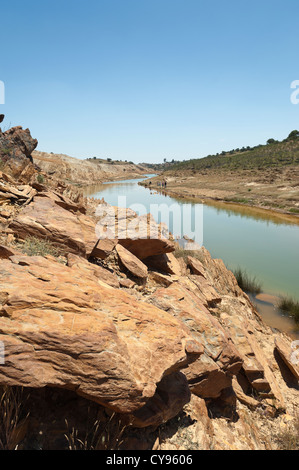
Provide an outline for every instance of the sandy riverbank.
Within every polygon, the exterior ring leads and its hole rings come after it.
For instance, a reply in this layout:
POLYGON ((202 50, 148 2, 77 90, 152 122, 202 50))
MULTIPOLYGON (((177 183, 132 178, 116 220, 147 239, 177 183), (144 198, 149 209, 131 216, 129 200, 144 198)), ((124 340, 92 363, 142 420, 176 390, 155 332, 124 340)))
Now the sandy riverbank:
MULTIPOLYGON (((243 207, 253 211, 263 217, 267 216, 292 223, 299 224, 299 170, 297 166, 259 171, 249 171, 245 170, 236 172, 220 171, 214 171, 194 172, 190 171, 180 172, 167 172, 150 180, 152 189, 157 190, 163 189, 157 183, 163 180, 167 180, 167 187, 162 190, 174 198, 181 198, 208 204, 221 204, 225 207, 238 210, 243 207)), ((143 186, 149 183, 143 181, 143 186)))

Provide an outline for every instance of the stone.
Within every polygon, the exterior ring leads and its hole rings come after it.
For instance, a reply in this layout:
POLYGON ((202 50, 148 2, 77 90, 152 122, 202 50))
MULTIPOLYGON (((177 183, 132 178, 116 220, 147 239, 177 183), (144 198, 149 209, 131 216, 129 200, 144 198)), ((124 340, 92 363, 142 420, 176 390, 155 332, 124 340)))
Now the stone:
POLYGON ((170 286, 173 282, 178 282, 179 278, 178 276, 173 276, 167 275, 153 271, 149 273, 149 279, 154 281, 157 284, 162 285, 166 287, 170 286))
POLYGON ((197 259, 190 256, 188 256, 187 259, 187 265, 190 269, 192 274, 204 277, 205 278, 206 278, 205 271, 205 269, 202 263, 197 259))
POLYGON ((182 277, 180 282, 174 283, 166 288, 157 289, 155 293, 151 296, 151 302, 159 308, 171 313, 174 317, 180 319, 192 332, 193 338, 204 347, 199 359, 188 365, 184 372, 187 378, 192 392, 203 398, 212 397, 218 397, 223 389, 231 385, 231 378, 239 372, 242 365, 242 359, 220 323, 212 316, 202 300, 196 293, 196 289, 189 291, 189 285, 182 277))
POLYGON ((131 422, 132 426, 140 428, 151 426, 155 426, 156 427, 168 421, 178 415, 183 408, 191 399, 191 395, 187 380, 185 376, 182 372, 176 372, 163 378, 157 386, 155 395, 140 409, 135 412, 131 418, 131 422))
POLYGON ((81 204, 77 204, 65 195, 61 194, 54 190, 43 190, 39 192, 38 196, 40 197, 44 197, 49 198, 54 201, 57 205, 69 211, 71 211, 75 213, 77 212, 81 212, 82 214, 86 214, 86 208, 81 204))
POLYGON ((291 345, 287 344, 287 343, 277 336, 276 338, 275 336, 275 347, 284 362, 290 371, 296 379, 297 380, 299 380, 299 353, 296 353, 296 349, 292 349, 291 345), (292 357, 294 357, 293 361, 292 357))
POLYGON ((120 286, 124 288, 132 289, 136 284, 132 280, 128 279, 121 279, 120 282, 120 286))
POLYGON ((116 251, 118 255, 121 265, 125 267, 129 272, 133 276, 142 280, 146 279, 148 275, 148 270, 146 266, 135 256, 131 252, 127 250, 121 245, 117 244, 116 247, 116 251))
POLYGON ((103 239, 98 241, 91 254, 91 256, 100 259, 104 260, 111 254, 115 247, 118 242, 117 240, 109 239, 103 239))
POLYGON ((145 259, 143 261, 147 266, 153 270, 159 271, 163 273, 170 274, 178 276, 181 276, 182 273, 180 264, 173 254, 174 253, 164 253, 164 254, 152 256, 145 259))
POLYGON ((181 370, 197 357, 198 344, 180 320, 150 304, 139 301, 122 290, 105 286, 75 266, 69 267, 50 259, 25 256, 11 256, 11 259, 0 260, 1 301, 0 320, 0 341, 4 343, 5 353, 4 364, 0 364, 0 384, 33 388, 56 387, 75 391, 80 395, 122 414, 134 413, 145 405, 155 395, 157 386, 164 378, 181 370))
POLYGON ((144 260, 150 256, 155 255, 160 255, 165 253, 169 253, 174 251, 174 247, 173 242, 169 240, 165 240, 157 238, 158 239, 138 239, 134 240, 126 239, 119 239, 118 243, 124 247, 138 258, 141 260, 144 260))
POLYGON ((32 138, 29 129, 24 130, 19 126, 10 129, 4 132, 0 132, 0 154, 3 165, 3 171, 9 174, 20 181, 27 182, 27 183, 35 179, 36 173, 31 154, 38 144, 37 140, 32 138))
POLYGON ((103 282, 109 286, 116 288, 118 288, 120 284, 117 277, 114 273, 103 267, 89 262, 85 259, 73 254, 67 254, 67 265, 70 267, 75 267, 79 270, 87 275, 90 275, 93 280, 97 279, 103 282))
POLYGON ((14 158, 20 156, 25 156, 28 158, 30 158, 35 148, 37 147, 38 143, 37 139, 33 139, 28 128, 24 130, 20 125, 15 127, 11 128, 2 134, 2 139, 7 145, 8 143, 9 148, 14 150, 14 158))
POLYGON ((222 391, 231 385, 232 381, 231 376, 227 374, 205 353, 199 360, 189 366, 186 372, 186 374, 191 392, 199 397, 206 399, 220 397, 222 391))
POLYGON ((17 250, 13 249, 12 247, 8 247, 3 245, 0 245, 0 259, 9 259, 10 257, 15 255, 18 254, 17 250))
POLYGON ((232 382, 233 388, 236 394, 237 399, 243 404, 247 406, 249 409, 254 410, 262 406, 261 402, 246 394, 243 390, 238 380, 238 377, 233 377, 232 382))
POLYGON ((91 254, 97 242, 95 231, 95 224, 93 220, 80 212, 76 213, 65 209, 56 204, 53 198, 36 196, 33 202, 24 208, 11 222, 9 227, 17 237, 23 240, 29 236, 46 239, 50 241, 61 250, 62 254, 73 253, 88 258, 91 254))
POLYGON ((255 380, 251 383, 254 389, 259 392, 262 393, 268 393, 272 390, 271 389, 269 382, 264 378, 260 378, 255 380))
POLYGON ((162 224, 157 224, 151 215, 139 216, 133 210, 129 209, 111 206, 107 204, 100 204, 97 209, 96 213, 97 219, 97 235, 99 240, 108 239, 113 240, 117 239, 119 244, 124 247, 142 261, 151 256, 159 255, 172 252, 176 249, 173 242, 170 238, 170 235, 162 224))

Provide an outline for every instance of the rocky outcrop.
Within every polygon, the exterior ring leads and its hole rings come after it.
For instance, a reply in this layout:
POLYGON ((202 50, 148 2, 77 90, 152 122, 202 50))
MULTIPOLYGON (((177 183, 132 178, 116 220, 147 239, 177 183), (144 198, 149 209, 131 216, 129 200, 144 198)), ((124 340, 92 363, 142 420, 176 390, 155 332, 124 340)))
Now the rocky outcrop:
POLYGON ((213 259, 204 247, 191 255, 176 259, 176 245, 165 229, 149 216, 138 217, 133 211, 108 207, 103 200, 99 207, 103 215, 107 209, 111 217, 106 218, 106 226, 98 225, 101 215, 92 213, 91 206, 79 197, 68 197, 65 185, 20 182, 2 172, 0 178, 0 221, 1 227, 0 264, 0 340, 5 347, 5 361, 0 366, 0 385, 25 387, 41 399, 44 389, 68 402, 69 397, 81 406, 83 399, 92 403, 97 413, 111 416, 111 410, 119 414, 119 419, 129 427, 130 449, 141 446, 139 435, 142 431, 142 446, 164 449, 188 448, 191 437, 193 448, 264 449, 269 445, 260 430, 268 427, 277 429, 298 399, 298 367, 289 359, 293 351, 290 339, 266 326, 247 296, 239 287, 235 278, 222 261, 213 259), (22 253, 22 242, 30 237, 44 240, 59 248, 60 255, 29 256, 22 253), (117 228, 116 237, 100 237, 113 226, 117 228), (186 430, 186 441, 173 439, 186 430), (287 383, 287 371, 295 382, 287 383))
POLYGON ((76 267, 68 267, 43 257, 14 256, 0 261, 1 292, 0 339, 5 345, 5 364, 0 367, 0 384, 15 385, 37 388, 47 386, 67 388, 116 411, 126 414, 140 409, 155 393, 157 385, 164 377, 181 369, 197 357, 200 346, 192 338, 188 330, 173 316, 147 303, 138 302, 131 296, 120 290, 105 285, 76 267))
POLYGON ((96 211, 97 221, 97 226, 96 231, 97 235, 100 240, 112 240, 117 239, 120 244, 141 260, 151 257, 173 252, 175 247, 167 228, 162 224, 157 223, 150 214, 143 216, 138 216, 137 213, 130 209, 114 207, 107 204, 99 204, 96 211))
POLYGON ((83 186, 97 184, 106 181, 112 181, 120 179, 135 178, 141 177, 149 170, 141 166, 126 162, 110 162, 103 160, 84 160, 68 156, 69 155, 42 152, 38 151, 34 151, 33 156, 33 162, 47 174, 58 180, 74 184, 78 184, 83 186))
POLYGON ((116 251, 118 255, 120 263, 130 272, 130 274, 144 281, 147 278, 148 274, 148 270, 146 266, 135 256, 121 245, 117 243, 116 247, 116 251))
POLYGON ((31 181, 35 175, 35 170, 32 158, 32 153, 38 144, 37 140, 32 138, 29 129, 23 130, 23 128, 19 126, 10 129, 4 132, 0 131, 0 157, 3 163, 3 171, 10 174, 14 177, 25 182, 31 181))
POLYGON ((163 253, 165 254, 155 255, 144 259, 144 263, 153 270, 164 273, 173 275, 182 276, 182 270, 181 266, 179 262, 172 253, 163 253))
POLYGON ((173 284, 167 288, 158 289, 153 295, 151 299, 152 303, 160 308, 172 313, 173 316, 180 319, 192 332, 194 338, 201 341, 204 347, 204 353, 199 360, 192 364, 185 370, 185 374, 188 380, 191 391, 203 398, 215 398, 220 396, 222 390, 230 386, 232 377, 238 373, 242 365, 242 360, 239 355, 230 338, 226 333, 219 322, 213 317, 204 305, 199 296, 196 295, 185 282, 182 278, 179 283, 173 284))
POLYGON ((62 254, 73 253, 86 257, 90 256, 97 242, 97 238, 95 232, 95 224, 93 220, 78 210, 76 212, 63 208, 54 198, 41 195, 35 197, 31 204, 25 207, 12 221, 9 226, 11 230, 17 238, 23 240, 29 236, 46 239, 50 241, 61 250, 62 254))

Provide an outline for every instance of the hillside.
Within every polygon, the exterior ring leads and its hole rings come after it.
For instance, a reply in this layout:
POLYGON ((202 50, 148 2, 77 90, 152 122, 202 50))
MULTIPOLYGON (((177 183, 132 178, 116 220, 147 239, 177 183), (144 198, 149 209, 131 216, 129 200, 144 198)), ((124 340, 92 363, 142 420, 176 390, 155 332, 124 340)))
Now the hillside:
POLYGON ((37 151, 33 151, 32 155, 34 163, 45 172, 50 175, 69 184, 84 185, 107 181, 138 177, 149 170, 142 166, 133 164, 132 162, 119 162, 104 160, 82 160, 62 154, 55 154, 37 151))
MULTIPOLYGON (((175 197, 185 198, 219 204, 220 200, 226 204, 240 204, 273 212, 283 218, 287 218, 295 223, 299 223, 299 131, 293 131, 282 143, 269 138, 267 145, 262 145, 252 148, 235 149, 228 152, 224 152, 220 155, 211 155, 201 159, 196 159, 170 164, 164 168, 162 175, 151 180, 151 188, 159 190, 162 179, 167 181, 167 193, 175 197)), ((144 185, 149 183, 144 181, 144 185)))
POLYGON ((273 139, 269 139, 267 144, 254 147, 244 147, 241 149, 234 149, 230 151, 215 155, 210 155, 204 158, 198 159, 193 159, 181 162, 177 162, 171 166, 170 170, 199 170, 218 169, 235 170, 280 167, 291 165, 299 165, 299 131, 292 131, 286 140, 280 142, 273 139))

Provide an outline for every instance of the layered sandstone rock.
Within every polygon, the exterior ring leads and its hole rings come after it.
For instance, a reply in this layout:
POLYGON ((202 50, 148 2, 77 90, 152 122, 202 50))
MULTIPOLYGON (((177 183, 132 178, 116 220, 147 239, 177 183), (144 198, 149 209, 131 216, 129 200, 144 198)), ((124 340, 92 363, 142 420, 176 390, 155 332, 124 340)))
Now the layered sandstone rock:
MULTIPOLYGON (((0 220, 2 232, 12 244, 1 242, 0 251, 0 339, 5 347, 5 363, 0 365, 0 385, 19 386, 40 391, 47 389, 73 392, 99 406, 101 411, 109 409, 120 413, 122 419, 133 427, 153 429, 163 423, 158 432, 165 440, 159 444, 161 449, 175 449, 190 445, 190 435, 194 447, 224 449, 267 448, 267 440, 259 430, 269 425, 261 417, 270 416, 269 429, 279 425, 298 399, 298 366, 291 361, 293 351, 290 339, 266 326, 245 293, 240 289, 234 276, 220 260, 214 260, 206 249, 202 248, 192 256, 176 259, 173 254, 175 246, 164 227, 156 223, 151 216, 138 217, 133 211, 113 208, 106 222, 106 230, 117 227, 117 237, 98 232, 99 213, 95 218, 81 196, 68 197, 66 185, 16 182, 14 178, 3 173, 0 177, 0 220), (21 245, 13 245, 13 236, 24 241, 29 236, 50 241, 64 254, 63 262, 50 256, 26 256, 20 253, 21 245), (186 420, 186 443, 177 440, 173 445, 170 436, 179 434, 170 419, 177 416, 186 420), (287 383, 287 371, 296 382, 287 383)), ((26 153, 30 153, 30 138, 18 128, 9 134, 30 166, 26 153)), ((103 215, 108 205, 100 204, 103 215)))
POLYGON ((93 220, 79 211, 75 212, 62 208, 52 197, 47 197, 37 196, 31 204, 25 207, 11 223, 9 227, 18 239, 24 239, 29 236, 46 239, 50 241, 61 250, 63 254, 72 253, 86 257, 90 256, 97 241, 95 230, 95 224, 93 220))
POLYGON ((157 385, 163 378, 181 369, 200 355, 201 347, 191 336, 188 330, 180 321, 169 314, 149 304, 139 302, 124 292, 105 285, 76 267, 64 266, 50 259, 39 257, 14 256, 0 261, 1 294, 0 339, 5 346, 5 364, 0 366, 0 384, 15 385, 35 388, 49 386, 67 388, 116 411, 127 414, 142 408, 155 393, 157 385))
POLYGON ((116 251, 118 255, 120 262, 133 276, 138 278, 145 281, 148 275, 148 270, 146 266, 135 256, 121 245, 117 243, 116 247, 116 251))
POLYGON ((104 181, 114 181, 112 180, 140 177, 148 171, 144 167, 127 162, 120 162, 110 163, 106 161, 87 160, 83 160, 66 155, 36 151, 34 151, 32 156, 35 163, 46 173, 59 180, 84 185, 98 184, 104 181))
POLYGON ((230 338, 220 324, 210 313, 201 301, 201 298, 188 289, 188 285, 184 285, 184 281, 182 278, 180 283, 175 283, 165 289, 159 289, 152 295, 152 303, 160 308, 172 313, 173 316, 179 318, 192 332, 194 338, 201 341, 204 347, 204 353, 199 360, 189 366, 184 372, 188 380, 191 391, 203 398, 215 398, 220 396, 222 390, 230 386, 232 377, 238 373, 242 365, 242 360, 238 352, 234 346, 230 338))
POLYGON ((169 274, 180 276, 182 275, 182 271, 181 266, 179 262, 172 253, 166 253, 159 255, 155 255, 144 259, 144 263, 150 268, 157 271, 164 273, 169 274))

